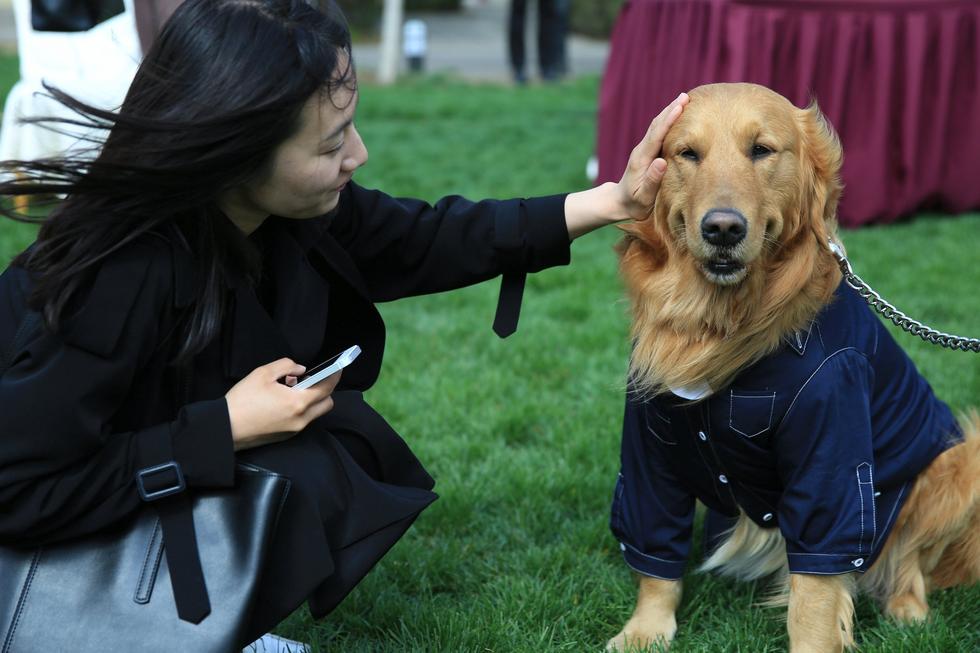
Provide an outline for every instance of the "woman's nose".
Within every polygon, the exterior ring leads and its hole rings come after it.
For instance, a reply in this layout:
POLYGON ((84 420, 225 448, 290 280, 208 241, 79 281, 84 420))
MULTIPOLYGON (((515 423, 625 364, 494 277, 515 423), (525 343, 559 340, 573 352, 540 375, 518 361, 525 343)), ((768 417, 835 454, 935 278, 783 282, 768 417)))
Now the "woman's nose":
POLYGON ((343 163, 344 167, 347 171, 352 171, 365 164, 368 159, 368 152, 364 143, 358 131, 354 127, 352 130, 352 149, 350 154, 345 159, 343 163))

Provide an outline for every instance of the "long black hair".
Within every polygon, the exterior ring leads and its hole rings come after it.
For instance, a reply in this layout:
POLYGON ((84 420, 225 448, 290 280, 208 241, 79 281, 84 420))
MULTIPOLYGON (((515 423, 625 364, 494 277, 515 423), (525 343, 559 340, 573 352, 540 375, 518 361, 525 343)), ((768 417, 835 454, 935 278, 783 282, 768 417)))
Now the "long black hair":
MULTIPOLYGON (((162 235, 194 254, 200 273, 197 300, 185 321, 176 359, 183 360, 203 349, 218 332, 225 309, 225 274, 254 274, 256 254, 244 236, 217 208, 218 195, 247 181, 265 169, 275 148, 298 129, 302 107, 317 92, 329 94, 341 85, 352 88, 356 81, 352 66, 350 33, 341 12, 331 0, 322 11, 303 0, 187 0, 176 11, 144 58, 118 113, 87 105, 50 86, 50 95, 77 114, 77 119, 34 118, 28 121, 108 135, 92 139, 98 152, 94 159, 81 152, 40 160, 0 162, 0 171, 15 179, 0 184, 0 195, 63 195, 67 197, 44 219, 36 243, 13 261, 31 272, 34 284, 29 304, 42 313, 49 329, 56 330, 70 301, 106 256, 147 233, 162 235)), ((37 220, 0 206, 5 216, 22 222, 37 220)))

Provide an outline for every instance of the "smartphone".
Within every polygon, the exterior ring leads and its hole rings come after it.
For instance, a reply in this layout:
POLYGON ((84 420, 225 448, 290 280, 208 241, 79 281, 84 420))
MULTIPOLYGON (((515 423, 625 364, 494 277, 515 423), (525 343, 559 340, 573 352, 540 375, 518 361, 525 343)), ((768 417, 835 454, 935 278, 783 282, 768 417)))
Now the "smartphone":
POLYGON ((357 344, 351 347, 309 370, 304 376, 300 378, 297 384, 293 386, 293 389, 306 389, 320 382, 344 368, 354 361, 361 352, 361 348, 357 344))

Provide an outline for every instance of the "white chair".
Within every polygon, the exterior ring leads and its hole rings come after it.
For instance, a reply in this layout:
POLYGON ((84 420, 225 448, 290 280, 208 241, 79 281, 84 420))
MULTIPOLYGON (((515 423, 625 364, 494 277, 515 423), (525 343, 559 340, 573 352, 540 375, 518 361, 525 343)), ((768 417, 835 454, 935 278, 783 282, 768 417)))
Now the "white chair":
POLYGON ((18 123, 22 117, 49 116, 75 118, 79 116, 48 96, 42 85, 43 81, 90 105, 105 109, 116 109, 121 105, 142 56, 135 23, 134 0, 124 0, 125 11, 84 32, 36 32, 31 26, 31 0, 13 0, 21 78, 10 91, 5 103, 0 131, 0 160, 30 160, 59 155, 79 145, 80 128, 68 130, 70 134, 57 133, 40 125, 18 123))

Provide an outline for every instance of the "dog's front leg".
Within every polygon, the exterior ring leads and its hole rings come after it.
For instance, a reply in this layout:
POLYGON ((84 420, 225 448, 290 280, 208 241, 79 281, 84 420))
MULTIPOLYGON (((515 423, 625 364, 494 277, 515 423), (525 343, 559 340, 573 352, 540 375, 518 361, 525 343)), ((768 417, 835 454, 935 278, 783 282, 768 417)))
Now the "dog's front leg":
POLYGON ((682 595, 682 583, 678 580, 664 580, 640 575, 637 602, 633 615, 620 632, 607 643, 606 651, 640 650, 660 640, 664 646, 669 645, 676 631, 676 619, 675 614, 682 595))
POLYGON ((851 589, 852 581, 848 575, 827 575, 791 574, 788 614, 788 628, 791 653, 838 653, 853 645, 853 603, 851 589))

